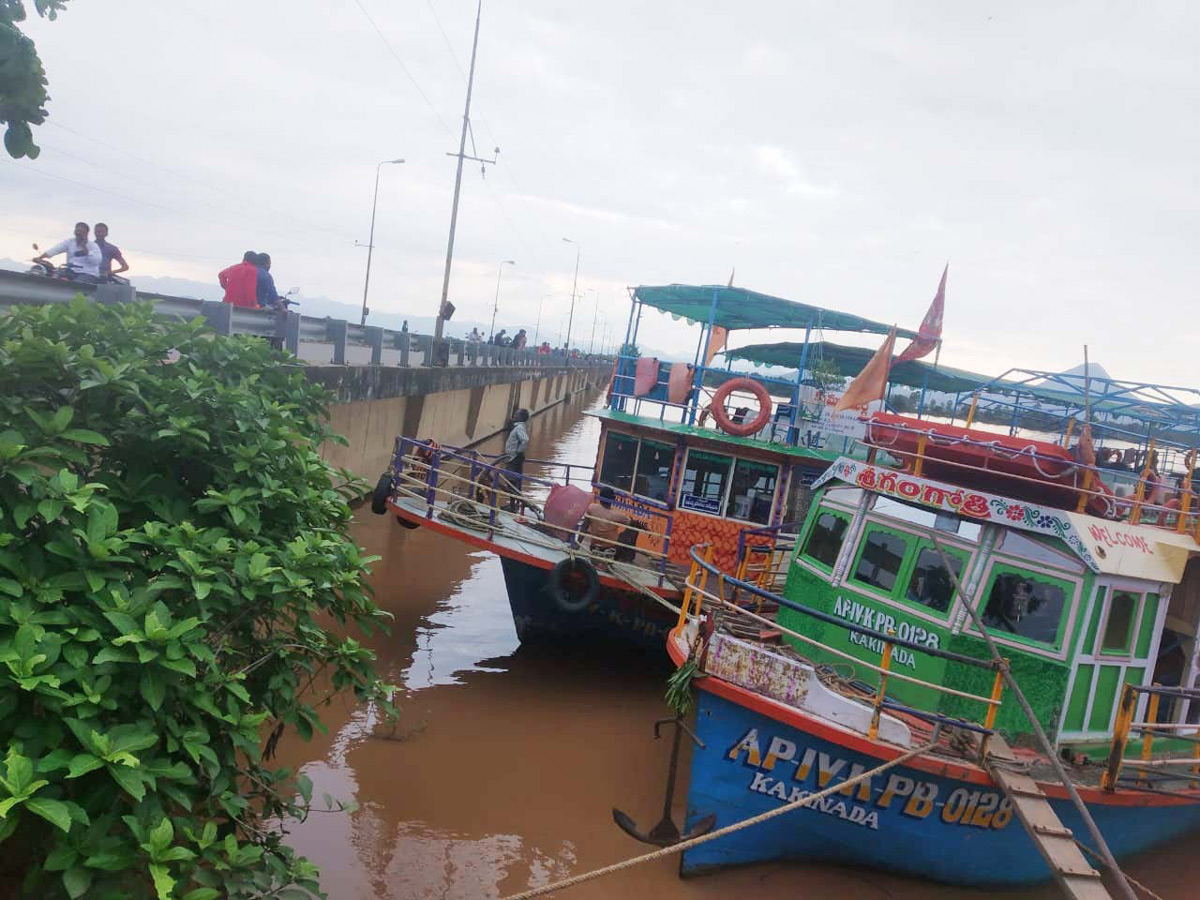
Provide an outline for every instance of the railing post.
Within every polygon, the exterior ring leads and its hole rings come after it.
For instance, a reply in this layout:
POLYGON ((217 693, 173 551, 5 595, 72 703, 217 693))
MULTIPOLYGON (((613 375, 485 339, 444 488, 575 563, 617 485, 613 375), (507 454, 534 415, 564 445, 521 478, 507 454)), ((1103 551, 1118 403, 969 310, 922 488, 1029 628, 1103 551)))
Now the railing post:
POLYGON ((974 393, 973 398, 965 424, 965 428, 970 429, 973 424, 979 399, 979 393, 974 393))
POLYGON ((1142 506, 1145 496, 1146 484, 1151 468, 1151 464, 1155 450, 1155 440, 1151 439, 1148 445, 1145 464, 1138 481, 1130 519, 1130 523, 1134 525, 1140 524, 1142 506))
POLYGON ((465 361, 466 347, 465 341, 457 342, 456 347, 456 364, 460 367, 464 366, 465 361))
POLYGON ((218 301, 204 301, 202 306, 201 313, 208 325, 218 334, 226 336, 233 335, 233 323, 232 319, 233 305, 218 301))
POLYGON ((1186 520, 1189 513, 1192 499, 1192 473, 1196 455, 1196 448, 1189 451, 1185 461, 1185 476, 1182 485, 1182 493, 1179 513, 1176 525, 1176 532, 1183 534, 1186 530, 1186 520))
POLYGON ((288 311, 279 318, 277 324, 277 336, 281 341, 284 349, 297 356, 300 340, 301 314, 294 311, 288 311))
POLYGON ((685 580, 685 587, 681 604, 680 612, 677 624, 677 628, 682 628, 686 622, 690 609, 693 592, 693 584, 696 579, 700 567, 697 562, 693 559, 689 573, 685 580))
MULTIPOLYGON (((1156 724, 1160 700, 1160 695, 1156 693, 1151 693, 1147 706, 1146 723, 1151 727, 1142 729, 1143 744, 1141 752, 1141 760, 1146 761, 1151 759, 1154 739, 1153 726, 1156 724)), ((1141 770, 1140 774, 1144 776, 1146 771, 1141 770)), ((1158 683, 1154 683, 1153 687, 1158 687, 1158 683)))
POLYGON ((919 478, 922 474, 924 457, 929 438, 928 434, 924 433, 919 436, 917 447, 917 457, 914 466, 913 475, 919 478))
POLYGON ((370 365, 380 365, 382 361, 382 354, 384 330, 380 327, 372 326, 366 329, 367 342, 370 349, 370 365))
POLYGON ((1080 495, 1076 507, 1076 513, 1084 513, 1091 493, 1093 474, 1092 469, 1088 468, 1084 472, 1083 484, 1080 489, 1080 495))
POLYGON ((1076 422, 1075 417, 1070 417, 1065 428, 1063 440, 1061 445, 1064 449, 1068 448, 1071 436, 1073 432, 1076 422))
POLYGON ((1101 785, 1103 790, 1110 792, 1115 790, 1118 781, 1134 713, 1137 705, 1137 694, 1133 685, 1127 684, 1124 688, 1114 730, 1114 734, 1107 767, 1102 776, 1101 785))
POLYGON ((397 343, 400 353, 400 365, 403 367, 409 367, 410 363, 410 345, 411 337, 408 332, 401 332, 397 337, 397 343))
MULTIPOLYGON (((869 728, 869 740, 877 741, 883 702, 885 697, 887 679, 892 657, 893 645, 890 641, 885 641, 881 664, 883 671, 880 675, 880 681, 873 707, 873 713, 869 728)), ((895 636, 895 629, 888 629, 888 636, 895 636)))
POLYGON ((346 352, 348 329, 348 322, 344 320, 337 320, 329 319, 326 326, 327 334, 327 339, 333 343, 333 365, 346 365, 346 352))
POLYGON ((433 514, 441 455, 440 452, 435 450, 432 455, 433 457, 430 464, 427 480, 428 488, 426 495, 427 509, 426 518, 431 519, 433 514))
POLYGON ((999 701, 1001 697, 1004 683, 1003 674, 1009 663, 1008 658, 1003 658, 997 668, 991 694, 991 700, 996 701, 988 706, 984 725, 989 731, 994 729, 999 707, 999 701))

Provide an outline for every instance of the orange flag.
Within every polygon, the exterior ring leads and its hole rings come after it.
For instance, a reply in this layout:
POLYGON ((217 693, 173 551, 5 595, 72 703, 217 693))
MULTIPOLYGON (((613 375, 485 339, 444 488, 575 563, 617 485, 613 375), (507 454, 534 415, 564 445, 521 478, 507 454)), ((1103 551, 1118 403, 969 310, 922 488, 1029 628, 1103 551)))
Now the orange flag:
POLYGON ((706 350, 704 366, 706 367, 710 366, 715 355, 725 347, 728 336, 728 329, 722 326, 714 325, 710 334, 706 350))
POLYGON ((897 362, 920 359, 934 350, 941 338, 943 323, 948 263, 946 264, 936 295, 919 328, 918 335, 899 357, 897 362))
POLYGON ((888 378, 897 329, 893 327, 884 343, 850 384, 832 411, 834 413, 861 406, 884 397, 888 378))

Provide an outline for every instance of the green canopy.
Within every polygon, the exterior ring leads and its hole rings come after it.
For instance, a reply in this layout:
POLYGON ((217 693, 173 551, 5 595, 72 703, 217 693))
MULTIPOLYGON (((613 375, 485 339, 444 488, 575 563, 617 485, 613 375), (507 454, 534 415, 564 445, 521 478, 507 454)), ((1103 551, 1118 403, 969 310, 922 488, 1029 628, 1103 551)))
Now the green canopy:
MULTIPOLYGON (((742 329, 780 327, 804 329, 810 327, 839 331, 887 334, 892 326, 847 313, 787 300, 737 287, 677 285, 640 286, 635 289, 634 297, 645 305, 668 312, 674 317, 707 324, 712 314, 714 324, 731 330, 742 329), (714 296, 716 305, 713 312, 714 296)), ((897 337, 915 338, 915 331, 897 328, 897 337)))
MULTIPOLYGON (((993 384, 994 378, 940 365, 935 369, 933 365, 918 360, 893 364, 889 379, 893 383, 916 387, 926 386, 934 392, 959 393, 971 392, 986 384, 1003 391, 1003 386, 993 384)), ((819 360, 834 363, 843 377, 852 377, 858 374, 875 353, 875 349, 845 346, 823 341, 816 341, 809 344, 807 363, 810 367, 819 360)), ((805 344, 797 342, 780 342, 754 345, 725 351, 727 358, 741 359, 762 365, 780 366, 794 369, 799 367, 805 344)))

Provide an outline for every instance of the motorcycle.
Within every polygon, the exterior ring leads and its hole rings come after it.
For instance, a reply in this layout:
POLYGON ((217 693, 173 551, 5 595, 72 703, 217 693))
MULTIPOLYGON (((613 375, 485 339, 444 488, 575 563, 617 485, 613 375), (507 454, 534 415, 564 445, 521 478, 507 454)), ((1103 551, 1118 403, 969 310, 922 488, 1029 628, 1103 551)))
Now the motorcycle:
MULTIPOLYGON (((35 258, 31 267, 27 270, 26 274, 85 284, 115 284, 128 286, 131 282, 126 278, 116 275, 110 274, 102 276, 96 279, 79 272, 68 265, 57 266, 48 260, 35 258)), ((35 242, 32 246, 35 251, 41 250, 35 242)))

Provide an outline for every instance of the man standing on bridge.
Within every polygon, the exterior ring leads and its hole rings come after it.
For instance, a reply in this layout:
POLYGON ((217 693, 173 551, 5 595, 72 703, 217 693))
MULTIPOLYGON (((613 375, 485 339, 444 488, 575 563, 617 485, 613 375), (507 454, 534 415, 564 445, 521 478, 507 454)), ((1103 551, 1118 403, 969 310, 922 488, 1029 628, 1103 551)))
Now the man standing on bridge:
POLYGON ((258 307, 256 296, 259 269, 257 265, 258 254, 254 251, 246 251, 242 262, 219 272, 219 282, 225 290, 223 302, 236 306, 253 309, 258 307))

